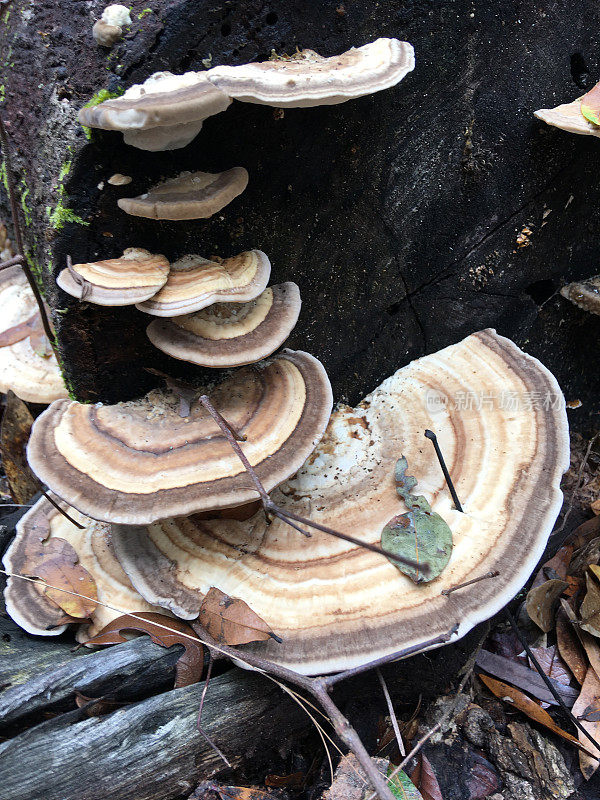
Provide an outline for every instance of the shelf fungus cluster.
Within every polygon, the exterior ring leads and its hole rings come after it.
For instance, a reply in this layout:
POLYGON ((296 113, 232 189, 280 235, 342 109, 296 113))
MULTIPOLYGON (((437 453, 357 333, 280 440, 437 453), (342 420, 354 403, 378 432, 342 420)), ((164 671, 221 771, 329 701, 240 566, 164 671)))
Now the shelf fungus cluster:
POLYGON ((308 107, 336 104, 393 87, 414 69, 414 49, 409 43, 389 38, 380 38, 373 42, 326 59, 312 50, 303 50, 290 57, 278 57, 269 61, 232 66, 218 66, 203 72, 188 72, 180 76, 165 72, 156 73, 140 85, 134 85, 120 97, 80 111, 79 120, 83 126, 122 131, 126 143, 142 149, 154 151, 180 148, 190 143, 199 132, 205 119, 226 109, 232 100, 281 107, 308 107))
POLYGON ((540 109, 535 112, 536 117, 551 126, 576 134, 600 137, 600 83, 592 88, 589 92, 573 101, 550 109, 540 109))
POLYGON ((398 370, 355 408, 340 405, 330 417, 331 391, 322 365, 306 353, 288 351, 250 368, 235 370, 209 393, 213 404, 244 439, 240 445, 278 507, 376 545, 387 528, 409 511, 438 514, 451 532, 438 577, 423 584, 377 553, 314 530, 307 540, 276 517, 270 521, 251 505, 257 495, 220 429, 193 395, 188 397, 189 413, 182 419, 177 392, 155 390, 143 399, 111 406, 92 406, 58 400, 36 420, 28 451, 31 467, 65 502, 91 517, 111 524, 111 544, 121 568, 145 602, 188 620, 198 616, 202 599, 212 587, 243 600, 282 640, 253 645, 270 658, 309 674, 343 669, 445 633, 456 625, 459 637, 501 608, 521 588, 542 552, 561 504, 560 479, 568 464, 569 446, 564 400, 553 376, 537 361, 489 329, 398 370), (455 510, 441 471, 422 433, 429 428, 436 432, 464 509, 455 510), (444 596, 441 591, 491 571, 500 575, 444 596), (405 458, 417 483, 407 477, 405 458))
POLYGON ((0 271, 0 392, 11 390, 23 400, 35 403, 48 403, 68 395, 58 364, 44 332, 39 309, 24 272, 18 265, 0 271))

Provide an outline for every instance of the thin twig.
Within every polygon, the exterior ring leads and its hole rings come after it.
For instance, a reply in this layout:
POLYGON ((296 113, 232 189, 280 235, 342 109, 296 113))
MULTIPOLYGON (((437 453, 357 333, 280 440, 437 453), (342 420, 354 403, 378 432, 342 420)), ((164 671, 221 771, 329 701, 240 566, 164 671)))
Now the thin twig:
POLYGON ((464 513, 462 506, 458 497, 439 445, 436 434, 427 428, 424 435, 432 441, 440 465, 449 490, 456 508, 459 512, 464 513))
POLYGON ((559 528, 554 531, 553 535, 560 533, 564 529, 572 511, 575 499, 582 487, 581 484, 584 470, 587 463, 593 446, 600 435, 598 431, 589 441, 584 457, 580 465, 578 472, 576 484, 570 496, 567 510, 559 528))
POLYGON ((209 685, 214 660, 210 648, 209 649, 209 660, 206 677, 201 696, 198 713, 196 726, 198 731, 203 737, 207 743, 213 750, 224 762, 229 769, 232 765, 224 754, 212 740, 204 730, 201 723, 202 713, 205 699, 209 685))
MULTIPOLYGON (((429 730, 416 744, 400 763, 388 776, 388 781, 394 777, 398 772, 402 770, 407 763, 418 753, 431 736, 441 728, 442 722, 440 721, 429 730)), ((372 793, 366 800, 373 800, 377 797, 377 793, 372 793)))
MULTIPOLYGON (((303 531, 293 524, 291 520, 313 528, 377 553, 401 564, 414 568, 419 568, 419 564, 411 559, 405 558, 391 553, 376 545, 362 541, 354 537, 315 522, 278 506, 273 502, 235 437, 235 431, 219 412, 214 407, 207 395, 201 395, 199 399, 221 429, 231 447, 242 463, 252 481, 266 512, 273 514, 295 529, 306 535, 307 531, 303 531)), ((420 565, 422 572, 424 567, 420 565)))
POLYGON ((0 142, 5 162, 5 171, 8 195, 14 232, 17 255, 23 257, 22 267, 38 305, 42 322, 46 336, 58 361, 58 356, 54 339, 54 334, 41 293, 25 257, 23 238, 16 196, 16 192, 12 175, 11 157, 8 137, 2 116, 0 114, 0 142))
POLYGON ((0 264, 0 271, 16 265, 21 265, 26 261, 22 255, 15 255, 15 256, 1 263, 0 264))
POLYGON ((583 726, 566 705, 563 699, 557 691, 550 679, 546 674, 532 650, 527 640, 519 628, 513 615, 509 608, 505 607, 505 614, 512 628, 538 673, 561 708, 566 714, 577 728, 582 732, 598 751, 600 751, 600 745, 583 726))
POLYGON ((441 595, 447 596, 453 592, 466 587, 473 584, 489 578, 493 578, 499 576, 499 571, 491 571, 485 574, 457 585, 441 591, 441 595))
POLYGON ((92 291, 92 284, 85 278, 81 275, 73 268, 72 259, 70 255, 66 255, 66 260, 67 270, 75 283, 81 290, 80 301, 85 301, 92 291))
POLYGON ((72 517, 51 497, 49 493, 42 489, 41 488, 41 493, 49 503, 65 517, 69 521, 79 529, 82 530, 87 526, 78 522, 72 517))
POLYGON ((388 709, 399 750, 401 756, 405 756, 406 754, 402 737, 393 705, 385 680, 379 668, 376 668, 376 672, 381 685, 388 709))
POLYGON ((365 664, 357 666, 336 674, 324 676, 323 681, 327 684, 328 688, 341 681, 391 662, 419 654, 431 648, 448 642, 456 632, 458 628, 458 623, 453 628, 446 633, 437 636, 433 638, 381 657, 365 664))

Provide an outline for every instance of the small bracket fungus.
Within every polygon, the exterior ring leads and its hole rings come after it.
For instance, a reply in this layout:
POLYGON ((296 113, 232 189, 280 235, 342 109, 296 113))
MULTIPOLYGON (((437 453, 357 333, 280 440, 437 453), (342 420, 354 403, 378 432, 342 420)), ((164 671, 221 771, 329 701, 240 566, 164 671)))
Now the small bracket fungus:
POLYGON ((130 12, 128 8, 119 4, 111 4, 105 8, 101 17, 94 25, 92 29, 92 33, 95 40, 100 46, 111 47, 122 36, 123 32, 122 28, 127 25, 131 25, 132 21, 130 16, 130 12))
POLYGON ((579 282, 574 282, 563 287, 560 291, 561 295, 579 307, 589 312, 600 315, 600 274, 579 282))
POLYGON ((134 198, 122 198, 117 201, 120 208, 128 214, 152 219, 169 220, 185 220, 203 218, 208 218, 226 206, 246 189, 248 181, 248 173, 243 167, 235 167, 224 172, 215 174, 199 172, 194 173, 184 172, 176 178, 164 182, 154 187, 146 193, 134 198))
POLYGON ((0 392, 6 392, 10 389, 25 402, 48 403, 68 395, 58 364, 44 333, 37 303, 26 277, 20 267, 14 266, 0 271, 0 392))
POLYGON ((124 175, 120 173, 116 173, 107 179, 107 184, 114 186, 118 186, 127 185, 132 182, 132 178, 130 176, 124 175))
MULTIPOLYGON (((43 496, 18 522, 15 537, 2 559, 6 571, 22 575, 30 575, 32 548, 42 553, 49 542, 60 540, 70 548, 80 564, 94 580, 98 600, 129 612, 156 611, 156 607, 149 604, 136 592, 114 555, 109 525, 94 521, 61 502, 60 506, 85 528, 79 530, 43 496)), ((68 625, 60 623, 66 612, 43 593, 43 586, 9 577, 4 595, 7 611, 17 624, 30 633, 47 636, 60 635, 68 625)), ((90 618, 79 628, 77 637, 80 642, 86 641, 120 614, 102 605, 97 605, 90 618)), ((79 593, 86 594, 82 585, 79 593)), ((65 600, 70 597, 64 592, 65 600)))
POLYGON ((168 279, 164 287, 150 299, 137 305, 140 310, 155 316, 166 317, 178 316, 198 311, 218 302, 246 302, 258 297, 266 288, 271 272, 270 262, 266 254, 258 250, 251 250, 223 260, 208 260, 196 255, 185 256, 172 264, 168 279))
POLYGON ((551 126, 559 128, 568 132, 584 135, 600 136, 600 127, 584 117, 581 110, 581 104, 582 98, 579 98, 574 101, 569 103, 563 104, 551 109, 540 109, 534 112, 534 116, 551 126))
POLYGON ((407 73, 414 69, 414 50, 410 44, 396 39, 382 38, 358 48, 353 48, 338 56, 325 58, 310 50, 305 50, 290 58, 233 66, 217 66, 208 71, 207 76, 210 81, 229 96, 241 101, 280 107, 306 107, 335 104, 392 87, 401 81, 407 73))
POLYGON ((224 368, 240 366, 258 361, 270 355, 283 344, 296 324, 301 306, 300 292, 296 284, 289 282, 269 287, 255 299, 245 303, 217 303, 195 313, 168 319, 156 319, 147 328, 148 339, 160 350, 175 358, 202 366, 224 368))
POLYGON ((57 279, 57 284, 70 295, 102 306, 122 306, 131 305, 151 298, 167 281, 170 266, 168 260, 162 255, 153 255, 143 248, 127 248, 120 258, 74 265, 61 271, 57 279), (78 283, 77 275, 84 279, 78 283))
POLYGON ((82 125, 87 127, 122 131, 126 143, 144 150, 159 151, 182 148, 190 143, 201 130, 204 119, 225 110, 231 104, 231 99, 208 80, 205 72, 188 72, 180 76, 167 72, 160 72, 152 75, 143 84, 130 87, 122 96, 108 100, 93 107, 80 109, 79 120, 82 125))
MULTIPOLYGON (((40 479, 67 502, 95 519, 133 524, 147 523, 170 516, 238 506, 257 499, 242 464, 200 401, 191 397, 186 418, 180 415, 180 396, 172 390, 154 390, 143 399, 104 406, 85 405, 72 401, 57 401, 35 421, 28 447, 28 462, 40 479)), ((209 392, 212 403, 246 439, 241 446, 268 491, 290 477, 310 455, 326 428, 332 405, 331 387, 324 368, 318 360, 304 352, 285 351, 276 357, 236 371, 209 392)))
POLYGON ((273 502, 283 509, 377 545, 387 521, 408 510, 395 487, 395 466, 404 453, 423 496, 452 530, 453 548, 449 562, 435 580, 417 585, 385 557, 314 530, 307 540, 276 517, 268 524, 262 510, 248 520, 189 518, 163 520, 147 527, 113 525, 113 543, 120 563, 142 596, 188 620, 197 616, 202 596, 213 586, 245 601, 284 641, 260 644, 261 655, 308 675, 349 668, 443 634, 457 624, 459 637, 502 608, 524 584, 544 549, 562 501, 559 478, 569 465, 569 442, 564 400, 555 379, 540 362, 489 329, 400 369, 355 408, 344 406, 334 411, 325 436, 299 472, 272 493, 273 502), (423 437, 425 429, 435 429, 465 513, 455 510, 437 459, 423 437), (444 596, 441 592, 483 573, 498 570, 498 580, 477 582, 444 596), (486 398, 481 404, 468 402, 469 397, 486 398))

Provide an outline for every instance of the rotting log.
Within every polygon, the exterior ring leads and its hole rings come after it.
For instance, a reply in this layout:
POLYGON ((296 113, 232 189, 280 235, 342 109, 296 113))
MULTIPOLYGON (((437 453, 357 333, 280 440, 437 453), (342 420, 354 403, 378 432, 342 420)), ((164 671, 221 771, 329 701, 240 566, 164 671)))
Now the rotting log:
POLYGON ((17 156, 28 221, 26 236, 30 257, 43 274, 69 385, 81 400, 114 400, 140 394, 154 383, 145 366, 191 375, 193 371, 155 352, 144 336, 148 318, 132 309, 105 309, 80 303, 56 290, 53 279, 69 252, 76 261, 118 255, 126 245, 143 246, 174 259, 186 252, 229 254, 258 246, 271 256, 275 281, 296 280, 304 297, 300 322, 288 343, 321 357, 332 379, 336 399, 355 402, 401 365, 490 324, 545 362, 555 373, 568 396, 584 401, 571 420, 582 432, 591 429, 598 390, 598 371, 590 369, 600 332, 600 320, 553 294, 562 283, 597 273, 597 243, 600 239, 600 191, 592 165, 598 156, 598 141, 548 128, 532 117, 534 109, 572 99, 600 77, 600 9, 590 0, 583 0, 575 14, 568 4, 553 2, 534 7, 522 0, 474 5, 468 0, 442 0, 434 4, 328 0, 308 9, 305 2, 160 0, 133 3, 132 28, 111 51, 94 45, 90 27, 106 3, 98 1, 13 0, 1 14, 1 51, 10 54, 4 71, 5 115, 17 156), (394 36, 414 43, 417 68, 394 89, 334 107, 284 110, 238 103, 207 121, 198 138, 183 150, 160 154, 143 152, 124 145, 117 133, 94 132, 89 143, 76 120, 76 110, 101 89, 120 90, 158 70, 202 69, 205 64, 240 63, 305 46, 330 55, 382 36, 394 36), (208 222, 166 223, 130 218, 116 208, 116 199, 185 169, 216 171, 240 164, 250 171, 248 191, 208 222), (105 183, 115 171, 133 176, 132 184, 119 188, 105 183))

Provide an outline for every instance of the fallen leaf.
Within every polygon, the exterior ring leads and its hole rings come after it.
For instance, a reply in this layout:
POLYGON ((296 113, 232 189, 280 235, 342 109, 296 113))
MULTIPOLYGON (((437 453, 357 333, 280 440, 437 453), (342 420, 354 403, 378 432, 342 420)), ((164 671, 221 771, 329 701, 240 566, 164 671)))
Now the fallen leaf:
POLYGON ((126 701, 119 701, 106 698, 100 698, 98 699, 86 696, 77 691, 75 693, 75 702, 78 708, 83 708, 87 717, 99 717, 110 713, 128 704, 126 701))
POLYGON ((554 556, 543 564, 538 571, 535 577, 531 588, 536 588, 548 580, 553 578, 566 580, 569 566, 574 549, 573 545, 562 545, 554 556))
POLYGON ((60 607, 67 615, 80 619, 89 618, 97 606, 97 588, 93 577, 79 562, 78 555, 72 546, 65 540, 56 537, 49 540, 44 546, 43 558, 36 563, 26 562, 24 570, 27 574, 41 579, 56 588, 45 587, 44 594, 60 607), (68 592, 76 593, 85 597, 77 596, 68 592))
POLYGON ((578 718, 581 721, 597 722, 600 721, 600 697, 598 697, 588 706, 586 707, 578 718))
POLYGON ((207 792, 214 792, 223 800, 274 800, 274 795, 253 787, 244 787, 224 786, 208 781, 199 785, 189 800, 202 800, 207 796, 207 792))
POLYGON ((600 585, 593 579, 589 573, 586 573, 586 594, 580 608, 580 628, 595 636, 600 636, 600 585))
POLYGON ((296 772, 291 774, 283 776, 280 776, 272 774, 266 776, 264 782, 266 787, 273 788, 283 788, 287 787, 294 788, 300 788, 304 785, 305 774, 302 772, 296 772))
POLYGON ((556 618, 556 628, 557 646, 560 654, 572 673, 575 679, 580 685, 583 683, 587 669, 587 663, 578 636, 571 623, 563 607, 558 612, 556 618))
POLYGON ((531 647, 531 651, 547 676, 566 686, 570 685, 571 676, 566 665, 562 659, 556 645, 544 648, 540 647, 531 647))
POLYGON ((39 488, 39 484, 28 465, 26 455, 26 449, 34 419, 25 403, 9 389, 7 396, 0 432, 0 452, 1 460, 9 484, 11 495, 16 503, 25 504, 35 495, 39 488))
POLYGON ((479 753, 474 751, 471 755, 471 760, 468 767, 468 774, 466 777, 466 787, 469 793, 469 800, 484 800, 484 798, 488 798, 498 792, 501 786, 501 781, 498 773, 490 762, 479 753))
POLYGON ((430 762, 425 755, 421 752, 417 765, 409 777, 422 796, 423 800, 443 800, 439 784, 432 766, 430 762))
POLYGON ((266 622, 259 617, 242 599, 230 597, 215 587, 212 587, 203 599, 197 619, 210 635, 219 643, 234 646, 273 638, 277 639, 266 622))
MULTIPOLYGON (((573 707, 572 712, 576 718, 580 717, 586 709, 600 698, 600 681, 593 669, 589 668, 578 699, 573 707)), ((579 738, 581 743, 586 745, 586 752, 579 752, 579 762, 581 771, 585 779, 589 780, 598 768, 600 761, 600 749, 594 748, 580 731, 579 738), (593 747, 591 756, 587 751, 593 747)), ((598 740, 600 733, 600 722, 594 721, 582 721, 582 725, 594 739, 598 740)))
POLYGON ((123 615, 113 620, 96 635, 86 642, 86 646, 96 646, 116 644, 127 641, 126 632, 135 632, 148 634, 153 642, 167 648, 180 643, 185 649, 176 665, 175 688, 181 688, 198 682, 202 674, 204 659, 203 646, 194 630, 184 621, 154 612, 136 612, 136 617, 129 615, 123 615), (193 641, 189 636, 198 641, 193 641))
POLYGON ((576 528, 568 537, 565 543, 573 544, 577 548, 582 548, 600 533, 600 517, 594 517, 594 518, 587 520, 576 528))
MULTIPOLYGON (((533 695, 541 701, 554 705, 558 704, 556 700, 537 671, 521 663, 507 659, 482 649, 477 655, 475 664, 500 680, 508 681, 513 685, 533 695)), ((578 695, 578 691, 551 678, 554 688, 568 707, 572 706, 578 695)))
POLYGON ((532 620, 542 631, 547 633, 552 629, 554 622, 554 607, 560 595, 568 586, 567 582, 557 579, 552 579, 545 582, 539 586, 531 589, 528 593, 526 599, 526 609, 529 616, 532 620))
POLYGON ((405 772, 401 769, 392 776, 394 768, 390 767, 388 771, 388 785, 395 798, 400 798, 400 800, 423 800, 422 795, 405 772))
POLYGON ((395 481, 397 493, 404 501, 409 509, 407 513, 395 516, 387 523, 382 532, 381 539, 382 547, 394 555, 415 561, 420 565, 416 567, 391 561, 400 571, 416 583, 428 582, 439 576, 448 563, 452 552, 452 534, 450 528, 441 516, 432 510, 425 497, 413 494, 412 490, 418 481, 412 476, 406 475, 407 461, 403 455, 396 463, 395 472, 395 481))
POLYGON ((600 536, 595 536, 576 551, 571 561, 569 569, 570 574, 578 578, 583 579, 587 569, 591 565, 596 565, 600 558, 600 536))
POLYGON ((31 317, 24 321, 7 329, 0 333, 0 348, 13 345, 29 337, 34 329, 36 317, 40 317, 39 312, 35 312, 31 317))
POLYGON ((574 736, 560 728, 554 721, 551 716, 534 701, 519 690, 505 683, 483 674, 478 674, 478 676, 491 692, 500 699, 512 705, 525 714, 531 719, 547 728, 564 739, 576 745, 579 749, 587 752, 587 748, 574 736))
POLYGON ((581 98, 581 103, 580 108, 583 115, 587 120, 597 125, 600 125, 600 83, 598 83, 588 92, 581 98))

